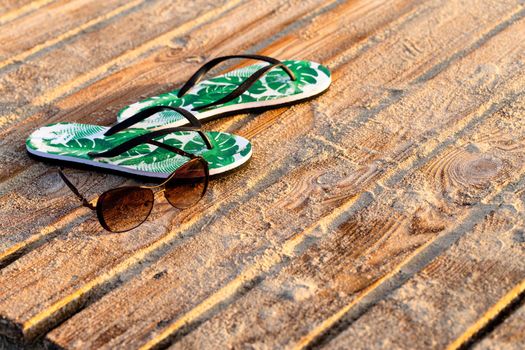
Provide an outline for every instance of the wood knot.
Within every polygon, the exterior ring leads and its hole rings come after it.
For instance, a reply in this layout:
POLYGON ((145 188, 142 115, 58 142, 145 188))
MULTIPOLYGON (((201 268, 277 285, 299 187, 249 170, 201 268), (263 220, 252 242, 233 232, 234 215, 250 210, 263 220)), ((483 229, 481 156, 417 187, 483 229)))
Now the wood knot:
POLYGON ((502 163, 500 159, 485 156, 477 154, 470 154, 467 156, 455 160, 455 173, 457 180, 465 184, 476 185, 482 185, 497 177, 502 167, 502 163))
POLYGON ((503 172, 504 162, 500 159, 492 155, 482 153, 476 150, 459 149, 455 149, 431 163, 428 169, 435 185, 445 197, 451 198, 454 202, 466 205, 472 204, 478 201, 480 196, 496 182, 503 172))

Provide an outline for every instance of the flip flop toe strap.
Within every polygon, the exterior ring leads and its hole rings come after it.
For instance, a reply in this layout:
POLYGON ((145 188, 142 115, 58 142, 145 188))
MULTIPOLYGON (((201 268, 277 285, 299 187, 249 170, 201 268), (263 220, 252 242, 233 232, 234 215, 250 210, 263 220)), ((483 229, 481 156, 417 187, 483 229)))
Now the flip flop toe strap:
POLYGON ((246 54, 244 55, 230 55, 226 56, 218 57, 209 61, 196 71, 188 80, 178 92, 177 97, 181 97, 197 83, 198 83, 203 76, 214 67, 219 64, 225 61, 232 59, 236 59, 241 58, 258 60, 270 63, 275 67, 279 66, 283 69, 292 80, 296 80, 294 73, 286 66, 280 61, 274 58, 266 56, 260 55, 256 55, 246 54))
POLYGON ((245 92, 257 81, 265 74, 272 69, 277 68, 282 68, 292 81, 296 80, 294 73, 285 65, 280 61, 272 57, 257 55, 231 55, 216 58, 209 61, 193 74, 178 92, 177 95, 179 98, 185 95, 191 88, 197 84, 204 75, 215 66, 227 60, 240 58, 253 59, 270 63, 270 64, 261 68, 255 72, 242 83, 237 88, 227 95, 217 101, 196 107, 191 110, 195 111, 199 111, 214 106, 226 103, 240 96, 245 92))
POLYGON ((190 112, 184 109, 179 107, 161 106, 152 106, 154 107, 147 108, 124 120, 114 125, 110 128, 104 133, 105 136, 109 136, 132 126, 157 113, 168 110, 176 112, 180 114, 190 122, 190 125, 196 128, 200 128, 201 124, 199 120, 190 112))
POLYGON ((192 131, 196 132, 200 135, 208 149, 212 149, 213 147, 207 135, 196 127, 173 127, 155 131, 142 135, 138 136, 104 152, 91 152, 87 154, 92 158, 97 158, 102 157, 106 158, 115 157, 141 144, 148 143, 172 151, 176 153, 193 159, 195 156, 176 147, 164 144, 153 139, 175 132, 182 131, 192 131))
POLYGON ((261 68, 255 72, 248 78, 240 84, 237 88, 227 95, 214 102, 196 107, 191 110, 198 111, 214 106, 226 103, 240 96, 245 92, 257 81, 270 70, 276 67, 281 66, 286 67, 281 63, 276 64, 271 64, 267 66, 261 68))

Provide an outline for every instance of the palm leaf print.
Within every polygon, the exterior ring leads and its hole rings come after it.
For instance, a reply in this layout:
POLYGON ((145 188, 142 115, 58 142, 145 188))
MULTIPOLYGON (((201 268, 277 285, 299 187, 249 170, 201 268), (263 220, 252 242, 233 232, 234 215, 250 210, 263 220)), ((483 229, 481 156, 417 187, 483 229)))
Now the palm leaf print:
MULTIPOLYGON (((254 102, 262 102, 287 97, 309 91, 315 88, 318 83, 330 78, 330 73, 327 68, 314 62, 289 60, 283 62, 295 75, 297 79, 293 82, 284 71, 278 67, 271 70, 248 89, 245 93, 233 100, 221 105, 210 107, 210 110, 226 106, 254 102)), ((251 75, 267 64, 255 64, 234 70, 224 74, 200 82, 181 98, 177 97, 178 90, 173 91, 138 102, 127 107, 120 111, 117 119, 120 121, 127 118, 148 107, 157 106, 171 106, 182 107, 189 110, 193 108, 214 102, 230 93, 251 75)), ((151 128, 178 122, 183 118, 178 113, 170 111, 158 113, 141 123, 139 127, 151 128)))
MULTIPOLYGON (((148 132, 148 129, 127 129, 110 136, 104 136, 107 127, 70 123, 59 123, 43 127, 35 131, 26 142, 28 148, 44 154, 63 156, 92 160, 88 153, 106 151, 130 139, 148 132)), ((179 148, 189 153, 200 155, 206 159, 209 163, 210 170, 228 166, 238 160, 249 156, 251 149, 250 143, 244 138, 230 134, 218 132, 206 132, 214 148, 208 149, 198 133, 189 131, 181 131, 158 137, 157 141, 179 148)), ((95 158, 97 162, 115 165, 132 169, 149 172, 168 173, 173 171, 186 162, 188 158, 162 148, 148 144, 141 144, 115 157, 107 158, 95 158)))

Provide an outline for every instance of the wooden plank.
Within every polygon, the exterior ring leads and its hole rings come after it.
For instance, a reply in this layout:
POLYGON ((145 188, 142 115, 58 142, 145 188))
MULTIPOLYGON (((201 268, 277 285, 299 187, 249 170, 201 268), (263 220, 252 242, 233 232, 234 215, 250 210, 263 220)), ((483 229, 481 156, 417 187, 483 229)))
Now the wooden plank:
MULTIPOLYGON (((279 159, 271 158, 278 150, 261 149, 265 154, 259 157, 269 158, 263 165, 254 165, 259 171, 274 172, 279 180, 258 195, 243 201, 241 205, 211 216, 182 235, 189 236, 188 240, 135 280, 115 291, 68 321, 61 327, 49 334, 48 338, 64 346, 75 346, 98 347, 103 344, 108 347, 125 344, 134 333, 140 342, 153 335, 158 335, 151 341, 163 340, 164 330, 168 330, 168 335, 181 331, 186 323, 198 322, 202 318, 206 319, 213 308, 229 302, 238 290, 264 276, 264 271, 282 262, 283 255, 292 254, 297 246, 285 238, 311 224, 324 226, 326 222, 322 217, 335 208, 340 213, 349 207, 339 208, 342 198, 351 203, 353 195, 349 189, 355 185, 357 193, 366 191, 366 187, 355 180, 365 181, 368 176, 367 171, 346 160, 347 153, 317 140, 313 131, 306 129, 310 135, 299 137, 285 128, 304 124, 313 117, 308 113, 300 119, 292 119, 299 112, 297 108, 271 128, 271 132, 255 136, 255 142, 270 143, 272 139, 286 137, 293 142, 285 152, 289 155, 279 159), (117 315, 110 313, 110 305, 117 304, 124 309, 131 307, 134 314, 117 315), (346 169, 347 182, 333 183, 328 174, 333 173, 343 176, 337 169, 346 169), (328 180, 327 189, 331 185, 344 193, 329 193, 323 199, 324 187, 314 184, 328 180), (312 155, 324 148, 328 148, 334 153, 332 157, 312 155), (283 175, 283 168, 271 164, 287 164, 296 170, 287 170, 283 175), (296 142, 312 152, 301 153, 301 149, 293 146, 296 142), (209 290, 203 290, 202 279, 211 285, 209 290), (228 284, 214 293, 218 282, 228 284), (227 216, 235 208, 235 220, 227 216), (205 230, 206 235, 196 235, 200 230, 205 230), (303 222, 297 223, 298 216, 303 217, 303 222), (286 242, 283 250, 277 248, 286 242), (77 329, 83 329, 83 335, 78 333, 77 329), (245 227, 249 221, 252 228, 245 227), (148 301, 140 299, 147 295, 148 301), (192 275, 200 276, 197 281, 192 275), (297 191, 297 196, 289 195, 297 191)), ((436 93, 436 87, 441 87, 440 93, 446 93, 444 81, 449 81, 455 72, 451 69, 446 76, 426 89, 427 94, 436 93)), ((452 112, 457 123, 459 116, 470 111, 468 103, 465 111, 458 105, 452 112)), ((480 99, 476 93, 463 98, 468 101, 480 99)), ((392 157, 401 150, 387 149, 392 157)), ((417 237, 413 243, 420 243, 427 237, 417 237)), ((369 180, 368 186, 378 180, 378 176, 369 180)), ((463 87, 465 94, 471 89, 468 85, 463 87)), ((505 66, 517 58, 509 57, 505 66)), ((472 62, 479 57, 469 57, 467 62, 472 62)), ((396 137, 377 133, 378 137, 396 137)), ((417 139, 416 133, 407 138, 417 139)), ((446 105, 451 100, 444 100, 441 104, 446 105)), ((334 116, 344 120, 345 115, 334 116)), ((484 52, 494 52, 484 47, 484 52)), ((394 107, 389 115, 395 114, 394 107)), ((446 136, 454 133, 449 130, 446 136)))
MULTIPOLYGON (((111 64, 120 57, 134 52, 139 55, 145 53, 140 47, 148 43, 155 43, 157 39, 173 31, 184 29, 184 24, 198 22, 211 14, 215 15, 230 8, 235 2, 201 0, 189 3, 180 1, 167 3, 160 1, 146 1, 139 11, 130 11, 112 21, 107 21, 93 30, 75 38, 63 47, 56 45, 53 49, 44 51, 35 62, 23 64, 6 70, 2 77, 0 103, 4 104, 4 113, 16 114, 4 118, 3 128, 38 111, 45 105, 49 108, 54 100, 47 98, 48 92, 62 90, 58 97, 70 94, 76 90, 68 83, 75 82, 76 88, 90 82, 81 79, 85 74, 104 67, 99 73, 91 78, 92 79, 109 74, 115 67, 111 64)), ((157 46, 150 46, 148 50, 154 50, 157 46)))
MULTIPOLYGON (((16 176, 14 187, 3 186, 3 190, 8 194, 5 198, 6 203, 16 198, 19 204, 15 208, 5 207, 7 217, 13 217, 1 227, 0 232, 9 237, 9 241, 4 240, 3 254, 0 254, 0 260, 10 260, 33 247, 47 237, 60 233, 60 228, 64 225, 72 225, 72 218, 79 219, 76 215, 65 214, 67 211, 58 196, 56 201, 47 202, 39 201, 28 202, 32 197, 27 198, 19 193, 25 193, 20 188, 27 185, 24 184, 39 181, 40 177, 53 177, 53 173, 45 166, 34 162, 23 156, 24 151, 19 139, 27 132, 34 128, 35 120, 25 125, 19 124, 8 137, 4 137, 6 150, 21 147, 20 151, 15 153, 16 158, 10 157, 5 158, 6 163, 11 165, 4 170, 11 172, 33 165, 30 170, 26 172, 27 176, 16 176), (53 216, 43 215, 35 215, 40 207, 44 210, 56 210, 59 218, 56 223, 53 216), (21 212, 20 208, 32 208, 21 212), (38 225, 31 223, 38 220, 38 225), (22 216, 28 219, 21 220, 22 216), (23 206, 22 200, 26 202, 23 206), (12 234, 19 231, 17 235, 12 234)), ((184 64, 174 65, 173 62, 184 59, 184 52, 180 56, 172 56, 168 62, 161 56, 156 56, 144 64, 137 65, 136 69, 146 66, 160 77, 137 75, 142 79, 152 80, 170 79, 174 76, 182 76, 192 71, 184 64)), ((267 18, 266 14, 271 13, 280 8, 280 12, 271 17, 264 23, 264 27, 270 30, 290 20, 290 14, 282 4, 274 3, 269 7, 259 7, 257 12, 263 18, 267 18)), ((189 40, 201 43, 199 51, 205 54, 207 45, 202 44, 206 40, 211 49, 231 34, 224 30, 221 35, 210 36, 211 28, 206 26, 189 36, 189 40)), ((105 111, 103 105, 98 105, 91 113, 90 107, 77 108, 46 120, 49 122, 67 119, 88 122, 98 115, 93 115, 98 107, 98 114, 105 111)), ((268 32, 250 30, 242 36, 247 39, 245 44, 258 42, 268 32)), ((293 18, 300 15, 309 13, 311 9, 318 5, 314 2, 309 3, 301 2, 302 6, 296 7, 297 13, 292 14, 293 18)), ((120 99, 128 98, 133 94, 127 84, 120 83, 125 75, 119 74, 118 78, 110 81, 117 87, 117 82, 125 86, 125 90, 121 92, 120 99)), ((229 29, 234 33, 243 33, 240 28, 244 28, 255 19, 253 15, 247 22, 235 21, 240 27, 229 29)), ((232 18, 238 17, 237 13, 233 12, 213 25, 225 25, 232 22, 232 18)), ((108 92, 109 87, 103 84, 95 89, 91 89, 96 102, 100 91, 108 92)), ((254 4, 247 3, 237 10, 242 12, 253 10, 254 4)), ((78 100, 78 95, 64 100, 64 110, 68 110, 68 104, 73 100, 78 100)), ((39 115, 39 122, 44 123, 46 116, 39 115)), ((115 177, 108 177, 109 181, 115 186, 115 177)), ((106 112, 107 123, 111 123, 112 115, 108 117, 106 112)), ((100 183, 108 180, 103 177, 98 177, 100 183)), ((69 195, 66 188, 60 195, 69 195)), ((105 100, 106 104, 110 98, 117 98, 110 95, 105 100)), ((55 176, 53 181, 61 181, 55 176)), ((83 92, 81 98, 88 96, 83 92)), ((142 84, 138 84, 139 88, 143 88, 142 84)), ((197 65, 194 61, 192 68, 197 65)))
MULTIPOLYGON (((347 348, 348 344, 357 349, 375 347, 386 347, 405 348, 409 346, 424 349, 445 348, 461 335, 496 302, 521 281, 525 275, 525 254, 521 243, 516 241, 516 234, 523 230, 525 213, 522 206, 513 207, 512 204, 521 201, 515 192, 525 189, 525 180, 519 185, 502 194, 497 206, 489 205, 475 217, 470 218, 479 222, 473 230, 465 232, 464 236, 446 252, 435 260, 390 296, 381 301, 330 343, 327 347, 337 349, 347 348)), ((486 128, 487 138, 482 141, 494 148, 516 145, 508 134, 490 135, 493 130, 486 128)), ((521 127, 522 137, 525 141, 525 130, 521 127)), ((465 338, 451 347, 455 349, 465 338)), ((512 152, 524 153, 521 149, 512 152)), ((519 341, 509 343, 519 345, 519 341)), ((506 333, 500 333, 504 339, 506 333)))
POLYGON ((104 13, 112 10, 124 4, 124 0, 112 1, 108 1, 101 4, 96 4, 86 0, 77 0, 73 1, 60 1, 50 4, 31 14, 13 21, 7 26, 0 27, 0 42, 4 43, 0 49, 0 67, 4 67, 3 61, 22 52, 30 49, 39 44, 56 37, 60 37, 64 33, 71 29, 79 26, 104 13), (43 26, 47 30, 42 30, 43 26), (60 17, 59 21, 55 20, 60 17))
POLYGON ((144 1, 136 0, 131 2, 117 1, 104 2, 103 6, 94 6, 91 1, 86 4, 78 3, 72 3, 73 6, 58 6, 54 3, 51 9, 47 8, 33 16, 25 17, 9 26, 10 30, 0 31, 0 41, 6 42, 4 59, 0 61, 0 69, 25 60, 43 51, 68 40, 81 33, 124 13, 140 5, 144 1), (41 30, 42 25, 46 26, 46 31, 41 30), (58 16, 62 21, 55 21, 58 16))
POLYGON ((9 0, 0 2, 0 25, 21 17, 46 5, 50 3, 55 0, 9 0))
MULTIPOLYGON (((507 349, 511 350, 514 349, 519 350, 525 342, 525 307, 521 302, 521 306, 508 317, 502 324, 498 326, 490 333, 480 341, 473 346, 473 349, 479 350, 484 349, 507 349)), ((516 240, 523 245, 521 235, 519 232, 517 237, 515 236, 514 240, 516 240)))

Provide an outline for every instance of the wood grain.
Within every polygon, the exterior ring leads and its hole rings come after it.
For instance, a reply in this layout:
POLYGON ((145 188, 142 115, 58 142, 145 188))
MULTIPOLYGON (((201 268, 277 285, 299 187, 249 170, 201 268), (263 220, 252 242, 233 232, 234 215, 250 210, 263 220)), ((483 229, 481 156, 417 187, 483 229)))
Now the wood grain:
POLYGON ((421 349, 444 348, 469 327, 471 322, 484 313, 490 305, 523 276, 522 249, 509 239, 513 229, 514 222, 519 222, 521 214, 506 210, 495 211, 491 209, 475 219, 480 221, 471 232, 467 232, 463 238, 446 253, 438 258, 391 296, 380 302, 360 318, 338 337, 328 344, 327 348, 344 349, 350 342, 357 349, 376 347, 406 348, 414 346, 421 349), (386 328, 390 331, 379 334, 378 330, 386 328), (483 259, 478 254, 484 252, 489 252, 483 259), (491 246, 483 251, 482 245, 491 246), (511 258, 517 258, 511 263, 507 262, 511 258), (372 330, 372 319, 375 324, 372 330), (498 246, 504 248, 499 251, 498 246))
POLYGON ((53 1, 54 0, 5 0, 0 3, 0 24, 4 24, 13 20, 21 17, 44 6, 53 1))
MULTIPOLYGON (((373 204, 355 212, 344 213, 332 221, 323 220, 323 225, 309 232, 304 244, 286 255, 292 260, 276 276, 265 280, 252 290, 243 294, 240 299, 176 344, 173 348, 198 347, 213 347, 224 342, 233 348, 242 344, 263 344, 273 347, 301 347, 309 345, 322 332, 331 331, 332 315, 338 315, 340 309, 345 311, 340 318, 357 306, 360 300, 382 284, 382 278, 391 271, 396 271, 396 265, 401 264, 415 252, 440 234, 455 230, 465 222, 472 207, 449 201, 438 193, 425 187, 434 183, 432 174, 422 166, 412 170, 394 185, 389 186, 374 196, 373 204), (304 252, 304 246, 311 247, 304 252)), ((523 152, 500 152, 496 149, 484 148, 488 154, 478 154, 478 159, 502 159, 514 169, 507 173, 503 167, 492 177, 489 192, 476 190, 479 200, 493 196, 501 191, 502 186, 524 175, 523 152), (498 183, 497 176, 502 176, 503 183, 498 183)), ((390 343, 380 343, 381 339, 388 338, 384 330, 396 328, 375 326, 384 316, 379 312, 364 324, 377 332, 377 342, 364 334, 360 334, 361 343, 354 338, 341 341, 342 348, 363 343, 363 347, 388 347, 390 343)), ((483 136, 493 121, 499 125, 502 119, 492 118, 476 129, 474 135, 466 132, 464 139, 431 157, 431 162, 445 158, 458 147, 468 149, 468 141, 483 136)), ((392 333, 407 342, 400 348, 409 347, 415 342, 403 331, 392 333)), ((507 130, 513 130, 516 125, 509 116, 507 130)), ((435 328, 429 327, 436 339, 443 335, 435 328)), ((519 115, 521 109, 516 109, 512 115, 519 115)), ((432 318, 438 316, 435 312, 427 314, 432 318)), ((509 142, 505 138, 494 143, 509 142)), ((478 173, 486 172, 474 166, 478 173)), ((414 327, 412 332, 417 333, 420 328, 414 327)), ((520 140, 516 140, 511 144, 519 145, 520 140)), ((429 338, 419 336, 422 342, 429 338)), ((489 185, 485 183, 483 187, 486 191, 489 185)), ((444 288, 452 286, 444 283, 444 288)), ((396 317, 391 322, 399 322, 396 317)))
MULTIPOLYGON (((5 104, 6 110, 13 114, 17 114, 15 118, 6 120, 5 127, 28 116, 53 101, 47 97, 51 90, 61 89, 65 92, 57 97, 74 92, 75 88, 70 85, 64 88, 64 84, 77 80, 84 74, 129 52, 133 52, 138 47, 184 24, 195 16, 202 15, 224 5, 225 1, 215 2, 202 0, 183 6, 182 2, 146 1, 139 12, 136 7, 111 21, 107 21, 95 29, 73 39, 66 45, 56 45, 52 50, 45 50, 34 63, 30 60, 26 63, 8 70, 4 73, 0 99, 0 103, 5 104), (184 11, 179 10, 184 7, 184 11)), ((106 69, 90 79, 110 73, 111 64, 106 69)), ((83 81, 84 85, 90 81, 83 81)))
POLYGON ((40 44, 52 38, 61 37, 63 33, 92 19, 95 18, 105 12, 108 12, 124 4, 124 1, 107 1, 100 5, 84 0, 80 1, 60 1, 50 4, 38 11, 22 17, 11 22, 8 26, 4 26, 0 28, 0 41, 4 43, 0 49, 0 67, 3 66, 2 62, 11 56, 20 54, 21 52, 29 50, 36 45, 40 44), (46 25, 46 31, 41 30, 42 25, 46 25), (60 17, 60 21, 52 20, 60 17))

